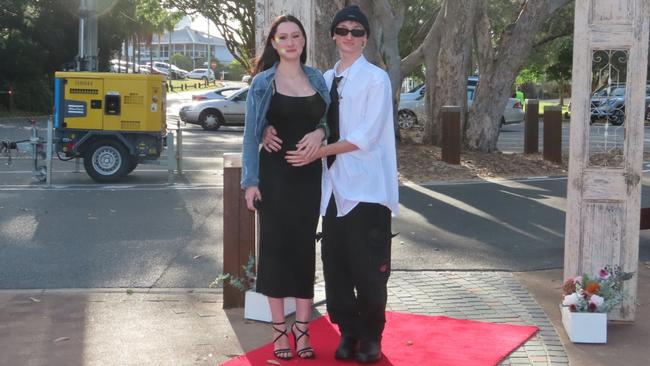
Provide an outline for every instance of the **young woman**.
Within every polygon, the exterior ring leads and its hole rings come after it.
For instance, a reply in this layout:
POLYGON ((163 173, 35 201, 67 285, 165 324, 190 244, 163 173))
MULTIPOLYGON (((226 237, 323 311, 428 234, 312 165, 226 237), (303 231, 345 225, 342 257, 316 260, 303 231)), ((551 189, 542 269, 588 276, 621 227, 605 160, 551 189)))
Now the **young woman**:
POLYGON ((299 20, 289 14, 277 18, 271 25, 263 53, 256 62, 255 75, 248 94, 243 149, 242 185, 248 209, 258 211, 260 228, 258 270, 256 290, 268 296, 273 322, 275 356, 281 359, 289 359, 293 357, 289 341, 288 331, 294 334, 297 357, 313 358, 315 354, 309 343, 308 325, 312 312, 313 289, 315 272, 315 235, 318 222, 321 190, 321 161, 315 161, 300 167, 293 167, 285 159, 286 150, 297 150, 312 156, 328 135, 325 115, 329 101, 329 93, 321 72, 304 65, 306 58, 306 34, 299 20), (284 323, 284 297, 296 297, 296 321, 290 328, 284 323), (273 138, 260 149, 263 131, 273 130, 273 138))

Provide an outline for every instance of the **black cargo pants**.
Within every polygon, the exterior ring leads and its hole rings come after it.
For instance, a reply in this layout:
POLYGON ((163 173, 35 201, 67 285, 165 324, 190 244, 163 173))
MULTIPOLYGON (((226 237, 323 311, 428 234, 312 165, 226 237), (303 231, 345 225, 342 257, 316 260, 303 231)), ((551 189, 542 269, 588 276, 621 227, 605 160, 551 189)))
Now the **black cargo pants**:
POLYGON ((360 339, 370 339, 379 340, 384 328, 387 297, 387 282, 390 275, 391 249, 391 211, 384 205, 360 202, 353 210, 343 217, 337 217, 336 203, 332 194, 323 223, 323 235, 321 251, 325 281, 327 305, 327 310, 332 322, 337 324, 342 334, 360 339))

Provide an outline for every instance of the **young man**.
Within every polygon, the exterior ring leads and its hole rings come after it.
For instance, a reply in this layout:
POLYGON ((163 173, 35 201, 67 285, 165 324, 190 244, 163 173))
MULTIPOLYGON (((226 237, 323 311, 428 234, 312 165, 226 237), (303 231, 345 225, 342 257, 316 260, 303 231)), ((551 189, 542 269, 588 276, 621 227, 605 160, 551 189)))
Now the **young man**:
POLYGON ((297 151, 288 151, 287 160, 295 166, 301 166, 317 158, 328 157, 323 169, 321 212, 323 216, 322 260, 326 285, 327 309, 332 321, 337 324, 341 333, 340 342, 335 355, 339 359, 355 359, 362 363, 377 362, 381 357, 381 338, 385 322, 385 309, 387 298, 387 283, 390 273, 391 247, 391 214, 396 214, 398 209, 398 188, 390 79, 386 72, 368 62, 362 54, 370 31, 368 19, 357 6, 348 6, 337 13, 331 25, 331 34, 340 54, 340 60, 324 76, 329 87, 332 100, 328 113, 330 132, 328 143, 311 155, 299 145, 297 151))

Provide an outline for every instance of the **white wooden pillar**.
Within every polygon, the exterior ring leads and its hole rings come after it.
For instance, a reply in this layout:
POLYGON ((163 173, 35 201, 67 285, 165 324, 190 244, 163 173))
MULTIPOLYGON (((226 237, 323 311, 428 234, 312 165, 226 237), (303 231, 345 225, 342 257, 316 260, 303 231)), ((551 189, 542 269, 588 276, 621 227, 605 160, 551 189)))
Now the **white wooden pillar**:
MULTIPOLYGON (((648 29, 650 13, 648 0, 576 0, 575 11, 570 154, 567 199, 564 271, 565 278, 593 273, 604 265, 621 265, 626 272, 638 272, 640 197, 643 153, 645 96, 648 48, 648 29), (605 91, 605 101, 624 90, 625 100, 624 107, 615 108, 604 115, 596 104, 602 101, 592 100, 592 93, 600 88, 605 91)), ((624 285, 627 296, 622 305, 610 313, 610 320, 634 321, 637 284, 636 276, 624 285)))

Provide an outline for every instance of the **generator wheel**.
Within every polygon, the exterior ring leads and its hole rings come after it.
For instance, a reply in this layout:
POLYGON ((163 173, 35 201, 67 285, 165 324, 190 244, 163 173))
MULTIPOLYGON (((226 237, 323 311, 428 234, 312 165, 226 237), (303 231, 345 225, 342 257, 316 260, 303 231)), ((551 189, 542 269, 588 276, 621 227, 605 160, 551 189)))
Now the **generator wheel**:
POLYGON ((89 176, 95 181, 99 183, 110 183, 117 182, 127 174, 131 159, 126 149, 120 142, 108 139, 97 141, 93 146, 84 153, 84 167, 89 176))

